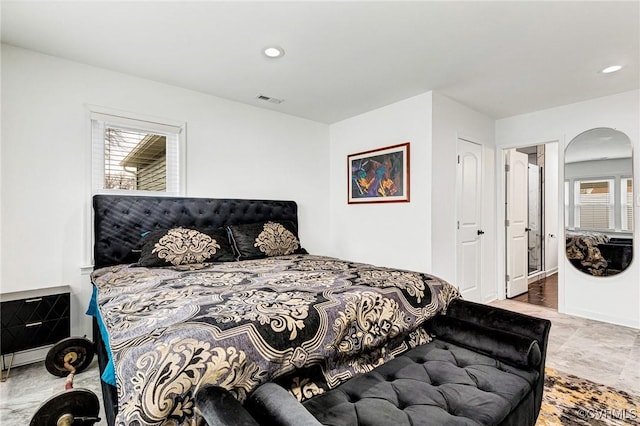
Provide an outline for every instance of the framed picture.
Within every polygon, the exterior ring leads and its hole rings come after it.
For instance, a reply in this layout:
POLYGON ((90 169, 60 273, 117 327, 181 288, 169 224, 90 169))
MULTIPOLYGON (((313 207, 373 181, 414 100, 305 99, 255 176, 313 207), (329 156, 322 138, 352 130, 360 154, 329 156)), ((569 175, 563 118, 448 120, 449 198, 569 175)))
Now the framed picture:
POLYGON ((410 158, 409 142, 387 147, 348 155, 348 204, 363 203, 394 202, 410 202, 410 184, 409 180, 410 158))

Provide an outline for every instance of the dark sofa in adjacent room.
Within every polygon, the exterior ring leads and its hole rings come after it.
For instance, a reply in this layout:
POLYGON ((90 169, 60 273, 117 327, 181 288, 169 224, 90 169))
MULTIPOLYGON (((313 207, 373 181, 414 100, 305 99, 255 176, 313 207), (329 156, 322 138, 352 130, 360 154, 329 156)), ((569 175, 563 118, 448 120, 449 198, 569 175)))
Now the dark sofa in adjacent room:
POLYGON ((633 256, 633 238, 611 238, 608 242, 598 245, 599 250, 608 263, 606 275, 610 275, 624 271, 628 267, 632 260, 633 256))
POLYGON ((266 383, 254 391, 242 406, 224 389, 214 386, 203 387, 197 394, 196 404, 209 424, 238 425, 367 425, 371 426, 406 425, 534 425, 541 407, 544 378, 544 370, 550 321, 462 300, 455 300, 449 307, 446 314, 434 317, 425 326, 431 335, 435 336, 431 342, 414 348, 369 372, 350 379, 339 386, 300 403, 282 387, 275 383, 266 383))

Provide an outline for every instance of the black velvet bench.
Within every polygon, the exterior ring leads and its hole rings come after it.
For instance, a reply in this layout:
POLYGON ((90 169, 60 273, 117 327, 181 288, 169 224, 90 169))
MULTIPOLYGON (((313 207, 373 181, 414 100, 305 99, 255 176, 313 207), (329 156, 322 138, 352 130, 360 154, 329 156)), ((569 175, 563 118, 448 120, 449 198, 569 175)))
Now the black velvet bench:
POLYGON ((417 347, 369 372, 350 379, 338 387, 300 403, 283 388, 274 383, 266 383, 252 393, 243 407, 226 390, 216 387, 203 388, 196 396, 196 403, 209 425, 285 425, 289 426, 322 425, 346 426, 433 425, 534 425, 540 410, 544 380, 544 369, 550 321, 540 319, 484 305, 458 300, 451 304, 446 315, 438 315, 424 326, 436 337, 430 343, 417 347))

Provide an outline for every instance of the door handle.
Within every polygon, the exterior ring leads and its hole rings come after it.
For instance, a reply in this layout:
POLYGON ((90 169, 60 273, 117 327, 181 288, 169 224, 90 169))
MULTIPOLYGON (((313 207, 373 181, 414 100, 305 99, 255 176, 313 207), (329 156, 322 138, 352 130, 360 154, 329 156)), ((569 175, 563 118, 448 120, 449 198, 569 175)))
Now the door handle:
POLYGON ((483 235, 485 232, 482 230, 477 230, 477 235, 483 235))
POLYGON ((526 232, 530 232, 532 229, 528 227, 526 227, 525 230, 526 232))

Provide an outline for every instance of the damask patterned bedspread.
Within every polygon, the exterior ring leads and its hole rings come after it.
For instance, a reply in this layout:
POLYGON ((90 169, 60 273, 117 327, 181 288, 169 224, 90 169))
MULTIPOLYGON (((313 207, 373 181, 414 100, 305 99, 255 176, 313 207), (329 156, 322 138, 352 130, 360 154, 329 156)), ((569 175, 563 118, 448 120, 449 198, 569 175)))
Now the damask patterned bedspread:
POLYGON ((197 425, 201 421, 194 411, 193 397, 200 386, 211 382, 227 388, 241 401, 262 382, 287 377, 286 383, 297 398, 303 399, 336 386, 356 374, 367 371, 416 345, 426 343, 430 338, 420 324, 445 309, 458 294, 456 288, 434 276, 309 255, 295 255, 237 262, 201 264, 178 267, 148 268, 124 265, 99 269, 93 273, 92 280, 98 291, 97 299, 101 316, 108 331, 116 374, 119 412, 116 425, 197 425))
POLYGON ((605 275, 606 268, 609 266, 607 260, 603 257, 598 245, 606 243, 611 239, 607 235, 595 232, 584 232, 578 233, 566 232, 566 251, 567 257, 571 260, 576 260, 580 262, 580 269, 595 276, 600 276, 605 275))

